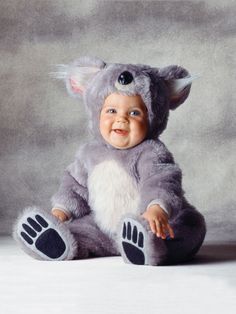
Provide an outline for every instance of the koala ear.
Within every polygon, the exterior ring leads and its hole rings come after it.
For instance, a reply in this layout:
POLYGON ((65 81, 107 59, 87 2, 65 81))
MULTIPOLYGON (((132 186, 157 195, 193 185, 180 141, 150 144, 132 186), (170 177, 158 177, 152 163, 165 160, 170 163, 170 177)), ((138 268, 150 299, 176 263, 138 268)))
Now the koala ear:
POLYGON ((184 102, 187 98, 190 92, 191 84, 194 79, 198 77, 196 76, 190 76, 188 72, 188 71, 181 67, 180 66, 172 65, 159 70, 159 74, 164 80, 169 90, 170 100, 170 109, 173 110, 175 109, 184 102))
POLYGON ((83 94, 88 84, 95 75, 104 68, 106 64, 101 60, 97 58, 83 57, 76 60, 71 64, 67 65, 58 65, 58 71, 52 74, 54 78, 61 79, 65 82, 68 93, 73 96, 80 98, 83 94))

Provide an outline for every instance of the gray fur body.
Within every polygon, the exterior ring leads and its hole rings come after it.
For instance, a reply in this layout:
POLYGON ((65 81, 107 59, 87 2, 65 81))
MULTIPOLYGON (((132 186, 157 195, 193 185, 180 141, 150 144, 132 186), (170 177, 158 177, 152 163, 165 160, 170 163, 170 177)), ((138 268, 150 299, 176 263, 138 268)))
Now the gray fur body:
MULTIPOLYGON (((142 222, 147 230, 150 231, 150 236, 157 242, 157 246, 166 251, 164 258, 155 262, 159 263, 166 262, 164 263, 178 262, 182 261, 193 256, 202 243, 205 235, 205 225, 203 216, 192 206, 186 202, 181 185, 182 176, 179 167, 175 164, 172 156, 161 141, 147 140, 133 148, 126 150, 122 150, 116 149, 108 145, 94 142, 84 145, 78 152, 75 162, 69 166, 65 173, 59 190, 53 198, 53 204, 63 204, 73 215, 74 219, 69 227, 75 236, 78 242, 78 247, 81 247, 80 239, 82 239, 84 248, 76 258, 80 258, 89 254, 100 256, 106 254, 115 255, 119 254, 119 246, 120 240, 119 235, 121 227, 119 223, 115 226, 116 232, 111 232, 103 227, 103 225, 99 225, 100 219, 96 220, 96 208, 91 208, 89 197, 90 192, 87 187, 87 182, 95 167, 98 165, 107 161, 114 160, 119 164, 136 183, 140 194, 140 201, 136 209, 133 213, 133 217, 139 220, 141 215, 152 200, 158 197, 165 203, 166 207, 171 209, 169 213, 170 219, 170 223, 175 232, 175 240, 169 240, 155 239, 156 236, 151 234, 148 223, 142 222), (104 243, 108 243, 109 248, 104 254, 104 243), (91 235, 93 239, 88 246, 86 239, 91 239, 91 235), (81 231, 80 222, 85 226, 81 231), (101 252, 97 249, 100 245, 101 252), (86 217, 82 221, 81 217, 86 217), (96 240, 101 238, 101 241, 96 240)), ((118 190, 113 203, 120 202, 121 197, 118 190)), ((104 195, 103 199, 106 201, 108 197, 106 189, 99 192, 104 195)), ((119 221, 126 217, 121 215, 119 221)), ((161 251, 158 247, 156 251, 161 251)))
MULTIPOLYGON (((68 91, 75 96, 82 96, 88 112, 90 124, 90 129, 94 140, 81 146, 73 163, 66 169, 59 189, 52 199, 53 206, 61 208, 70 213, 73 218, 67 223, 68 233, 72 234, 77 244, 77 250, 73 257, 77 259, 93 256, 103 256, 122 255, 125 261, 130 262, 126 255, 124 247, 124 242, 132 245, 132 240, 126 231, 127 227, 138 230, 142 233, 142 244, 139 248, 136 238, 133 243, 143 255, 145 260, 143 264, 156 265, 182 262, 194 256, 200 247, 205 237, 206 228, 203 216, 192 206, 186 201, 182 187, 182 176, 180 168, 175 163, 172 155, 158 138, 159 134, 165 129, 170 109, 176 109, 187 97, 190 90, 189 81, 182 89, 175 86, 189 77, 188 72, 181 67, 173 66, 161 69, 140 65, 106 64, 98 59, 82 58, 65 69, 64 74, 59 77, 65 79, 68 91), (116 149, 104 141, 99 131, 99 115, 105 97, 114 92, 129 95, 140 94, 148 110, 149 124, 149 130, 146 140, 134 147, 127 149, 116 149), (163 240, 155 236, 151 231, 149 225, 141 216, 152 201, 159 203, 169 213, 169 221, 175 233, 175 238, 163 240), (120 85, 117 79, 125 70, 131 73, 134 79, 130 84, 120 85), (174 84, 175 80, 179 80, 178 84, 174 84)), ((19 241, 19 235, 14 237, 19 241)))

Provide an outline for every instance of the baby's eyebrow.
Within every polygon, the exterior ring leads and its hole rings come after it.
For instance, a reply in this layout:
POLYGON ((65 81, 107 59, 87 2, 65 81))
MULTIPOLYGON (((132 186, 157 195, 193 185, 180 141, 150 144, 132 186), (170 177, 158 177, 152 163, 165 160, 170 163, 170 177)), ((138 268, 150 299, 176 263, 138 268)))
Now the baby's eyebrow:
POLYGON ((130 110, 137 110, 144 111, 148 111, 145 105, 145 107, 138 107, 134 106, 136 107, 131 107, 130 110))
POLYGON ((104 107, 102 108, 112 107, 116 107, 116 105, 114 104, 106 104, 102 106, 104 107))
POLYGON ((128 109, 133 110, 143 110, 143 108, 134 106, 135 107, 131 107, 128 109))

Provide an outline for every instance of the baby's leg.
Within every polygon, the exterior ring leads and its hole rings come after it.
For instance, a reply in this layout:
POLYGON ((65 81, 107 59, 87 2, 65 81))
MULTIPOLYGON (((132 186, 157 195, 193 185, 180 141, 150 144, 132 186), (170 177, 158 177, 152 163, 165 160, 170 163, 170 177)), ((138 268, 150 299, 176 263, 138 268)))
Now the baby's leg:
POLYGON ((189 209, 184 210, 171 224, 175 234, 175 238, 173 239, 167 238, 165 241, 159 238, 151 232, 148 222, 139 216, 129 216, 125 217, 121 225, 120 232, 120 248, 121 254, 125 262, 142 265, 162 265, 183 262, 192 258, 198 251, 204 239, 206 231, 205 222, 203 216, 195 210, 189 207, 189 209))
POLYGON ((69 229, 75 239, 77 243, 77 251, 74 257, 76 259, 86 258, 91 257, 98 257, 113 256, 120 255, 116 242, 110 237, 109 237, 104 233, 100 229, 95 222, 92 213, 83 217, 74 220, 68 224, 69 229))
POLYGON ((131 263, 139 265, 151 265, 155 266, 164 264, 167 258, 167 248, 164 241, 156 236, 151 230, 148 222, 143 218, 139 215, 127 215, 122 221, 120 225, 119 240, 119 245, 121 254, 123 258, 126 263, 131 263))
POLYGON ((175 238, 173 239, 165 240, 168 251, 168 263, 172 264, 187 261, 193 258, 200 248, 204 240, 206 232, 206 226, 204 218, 200 213, 190 206, 182 211, 171 224, 175 234, 175 238))
POLYGON ((35 207, 33 208, 27 208, 18 219, 14 227, 13 236, 15 239, 26 253, 35 258, 43 260, 66 260, 84 258, 91 256, 106 256, 119 255, 115 242, 102 232, 95 223, 91 214, 75 220, 62 223, 50 213, 35 207))
POLYGON ((77 243, 68 228, 68 223, 62 223, 50 213, 36 207, 29 207, 31 208, 26 208, 16 222, 13 229, 13 237, 20 245, 26 253, 35 258, 43 260, 68 260, 73 259, 77 251, 77 243))

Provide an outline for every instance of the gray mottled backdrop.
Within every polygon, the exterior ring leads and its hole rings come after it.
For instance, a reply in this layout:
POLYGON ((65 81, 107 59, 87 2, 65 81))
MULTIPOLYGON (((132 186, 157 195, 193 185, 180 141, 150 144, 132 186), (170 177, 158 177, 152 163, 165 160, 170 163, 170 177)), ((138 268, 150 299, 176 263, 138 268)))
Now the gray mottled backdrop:
POLYGON ((0 111, 0 234, 7 234, 11 232, 11 226, 19 211, 26 206, 34 204, 50 209, 50 197, 56 190, 64 168, 73 160, 76 149, 81 141, 86 135, 85 131, 87 122, 82 104, 68 97, 62 83, 50 79, 49 72, 54 70, 54 64, 65 63, 84 55, 96 55, 109 62, 134 63, 146 63, 156 67, 172 64, 184 65, 192 74, 201 74, 200 78, 194 82, 190 97, 184 105, 171 114, 168 127, 161 138, 173 153, 184 174, 183 183, 188 199, 205 214, 208 226, 207 240, 212 241, 236 240, 235 181, 235 102, 235 78, 236 66, 235 62, 236 44, 235 40, 236 26, 236 2, 223 0, 202 2, 184 1, 94 1, 62 0, 58 1, 18 0, 0 1, 0 48, 1 52, 0 65, 1 84, 0 111))

